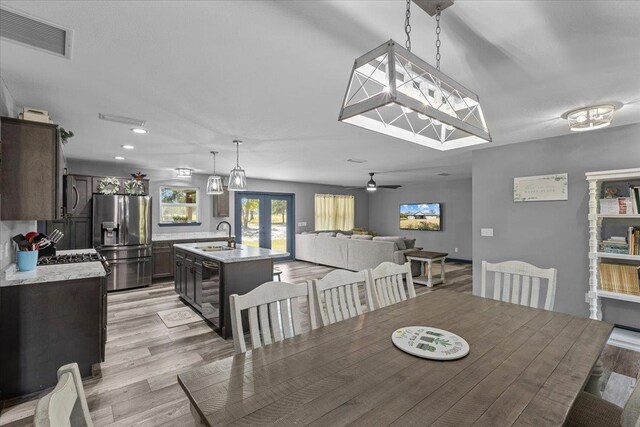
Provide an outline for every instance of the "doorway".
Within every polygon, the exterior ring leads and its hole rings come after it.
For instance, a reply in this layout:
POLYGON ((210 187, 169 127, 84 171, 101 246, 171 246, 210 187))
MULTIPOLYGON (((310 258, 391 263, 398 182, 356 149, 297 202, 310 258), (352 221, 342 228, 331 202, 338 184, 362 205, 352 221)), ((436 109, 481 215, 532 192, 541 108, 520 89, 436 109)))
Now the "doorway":
POLYGON ((294 194, 281 193, 248 192, 235 192, 235 220, 236 240, 243 245, 286 251, 291 255, 277 259, 280 260, 294 259, 294 234, 295 230, 294 211, 294 194))

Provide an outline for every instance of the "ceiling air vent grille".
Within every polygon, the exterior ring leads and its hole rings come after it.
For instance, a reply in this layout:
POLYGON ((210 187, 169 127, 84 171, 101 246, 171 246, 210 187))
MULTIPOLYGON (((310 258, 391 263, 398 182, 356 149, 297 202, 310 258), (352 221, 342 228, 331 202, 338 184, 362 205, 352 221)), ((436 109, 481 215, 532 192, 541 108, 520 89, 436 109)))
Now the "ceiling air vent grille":
POLYGON ((1 8, 0 11, 0 36, 5 39, 27 46, 48 52, 63 57, 70 58, 71 54, 72 34, 71 30, 42 21, 21 13, 1 8))

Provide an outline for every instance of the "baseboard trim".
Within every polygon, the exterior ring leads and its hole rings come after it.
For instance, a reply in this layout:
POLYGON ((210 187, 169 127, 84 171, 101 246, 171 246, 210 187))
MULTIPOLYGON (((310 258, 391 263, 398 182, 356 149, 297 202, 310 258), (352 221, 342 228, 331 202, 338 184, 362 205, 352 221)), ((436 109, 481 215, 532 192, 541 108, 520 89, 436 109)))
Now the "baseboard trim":
POLYGON ((607 344, 618 347, 638 352, 640 352, 640 332, 631 329, 615 327, 610 336, 607 344))
POLYGON ((446 260, 448 262, 455 262, 459 263, 472 264, 472 260, 470 260, 454 258, 447 257, 446 260))

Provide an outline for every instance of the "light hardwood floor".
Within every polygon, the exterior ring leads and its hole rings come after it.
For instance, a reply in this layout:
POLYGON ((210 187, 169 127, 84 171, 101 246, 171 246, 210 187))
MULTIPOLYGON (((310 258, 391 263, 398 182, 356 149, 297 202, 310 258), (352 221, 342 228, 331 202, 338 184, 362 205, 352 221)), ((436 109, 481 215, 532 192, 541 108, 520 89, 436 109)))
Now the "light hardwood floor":
MULTIPOLYGON (((108 294, 108 338, 105 362, 95 367, 95 377, 84 381, 85 388, 92 417, 96 426, 135 426, 139 425, 156 426, 189 426, 194 424, 186 397, 175 377, 184 371, 233 354, 233 342, 223 340, 202 321, 169 329, 165 326, 156 313, 160 311, 184 306, 173 290, 173 283, 165 283, 142 289, 108 294)), ((0 418, 0 426, 30 426, 38 395, 27 399, 4 402, 0 418)), ((334 269, 303 262, 289 262, 277 265, 282 271, 282 280, 293 282, 322 277, 334 269)), ((446 289, 470 293, 472 288, 471 265, 448 263, 446 268, 447 278, 446 289)), ((625 358, 636 361, 623 364, 626 374, 632 370, 637 374, 640 358, 632 359, 638 352, 625 358)), ((607 360, 613 368, 622 356, 615 350, 606 353, 605 367, 607 360)), ((418 294, 435 291, 441 286, 430 289, 421 285, 415 285, 418 294)))

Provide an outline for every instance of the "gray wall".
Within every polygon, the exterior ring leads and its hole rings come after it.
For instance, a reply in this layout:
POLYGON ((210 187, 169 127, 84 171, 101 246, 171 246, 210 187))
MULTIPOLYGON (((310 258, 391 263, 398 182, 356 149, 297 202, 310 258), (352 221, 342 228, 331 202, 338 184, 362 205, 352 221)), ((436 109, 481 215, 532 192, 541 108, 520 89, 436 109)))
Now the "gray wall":
MULTIPOLYGON (((473 151, 473 233, 474 293, 479 294, 481 260, 493 262, 515 259, 525 261, 543 268, 555 267, 559 270, 555 310, 588 317, 588 307, 585 301, 585 293, 588 289, 588 189, 584 172, 640 167, 640 124, 635 124, 481 150, 473 151), (569 201, 513 203, 513 177, 541 175, 553 173, 568 173, 569 185, 569 201), (480 228, 494 228, 494 237, 480 237, 480 228)), ((603 316, 606 321, 640 328, 640 313, 636 304, 611 300, 603 300, 603 316)))
MULTIPOLYGON (((29 231, 36 231, 36 221, 0 221, 0 270, 11 264, 15 259, 15 251, 16 249, 11 237, 17 234, 25 234, 29 231), (8 244, 10 254, 6 257, 4 251, 8 244)), ((2 79, 0 78, 0 116, 16 117, 18 112, 15 102, 8 90, 2 79)), ((0 193, 0 204, 2 198, 0 193)))
POLYGON ((407 186, 396 190, 379 190, 369 197, 369 227, 378 234, 391 235, 400 235, 416 239, 416 246, 423 247, 428 250, 448 252, 452 258, 471 260, 472 256, 471 228, 472 216, 472 183, 470 178, 460 180, 444 180, 440 183, 433 183, 407 186), (432 231, 417 231, 399 230, 399 204, 433 202, 442 202, 442 222, 443 230, 438 232, 432 231), (454 248, 458 248, 457 254, 454 248))
MULTIPOLYGON (((153 232, 182 232, 213 231, 218 222, 230 218, 212 218, 212 196, 206 196, 205 192, 208 175, 200 174, 195 174, 190 178, 176 178, 173 170, 149 170, 139 166, 133 166, 115 163, 106 163, 69 160, 68 169, 70 173, 103 176, 128 176, 131 172, 140 169, 147 174, 146 178, 150 179, 150 194, 154 197, 153 210, 152 214, 154 219, 153 232), (200 226, 191 226, 161 227, 156 223, 159 216, 158 196, 160 185, 171 185, 194 186, 199 188, 203 203, 200 204, 200 226)), ((344 194, 354 194, 356 199, 356 226, 368 227, 368 211, 366 190, 346 190, 340 187, 316 184, 253 179, 248 176, 249 191, 291 193, 295 194, 295 223, 304 222, 308 223, 306 227, 296 227, 297 232, 314 229, 314 194, 319 193, 344 194)), ((232 219, 234 214, 234 194, 231 192, 231 205, 230 214, 232 219)))

